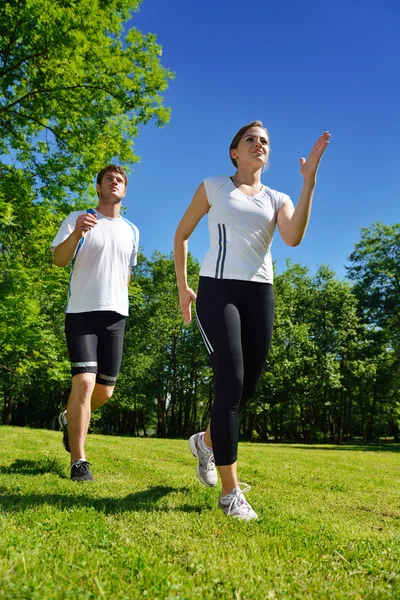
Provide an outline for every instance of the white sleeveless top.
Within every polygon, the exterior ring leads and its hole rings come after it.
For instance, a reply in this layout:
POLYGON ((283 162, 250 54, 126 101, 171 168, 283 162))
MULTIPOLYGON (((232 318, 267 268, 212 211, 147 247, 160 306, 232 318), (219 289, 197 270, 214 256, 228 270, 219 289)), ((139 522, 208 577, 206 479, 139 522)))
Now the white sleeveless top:
POLYGON ((208 223, 210 235, 210 248, 206 255, 199 275, 222 279, 234 279, 269 283, 273 283, 273 270, 271 252, 271 248, 276 222, 277 214, 284 203, 290 200, 289 196, 264 186, 256 196, 247 196, 236 187, 229 176, 204 179, 204 184, 210 208, 208 214, 208 223))

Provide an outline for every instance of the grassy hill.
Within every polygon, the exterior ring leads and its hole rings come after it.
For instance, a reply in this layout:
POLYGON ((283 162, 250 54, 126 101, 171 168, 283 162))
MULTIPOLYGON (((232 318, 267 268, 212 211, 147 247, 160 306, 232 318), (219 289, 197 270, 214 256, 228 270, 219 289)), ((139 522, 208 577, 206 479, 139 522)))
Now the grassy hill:
POLYGON ((247 497, 259 516, 259 521, 246 523, 225 516, 217 507, 219 489, 207 489, 198 482, 195 475, 196 462, 190 453, 186 441, 88 436, 87 453, 96 482, 83 484, 70 482, 68 469, 69 457, 62 447, 60 432, 0 426, 0 599, 19 599, 205 599, 263 600, 312 599, 353 600, 400 598, 400 448, 393 446, 359 447, 239 444, 239 476, 253 487, 247 497))

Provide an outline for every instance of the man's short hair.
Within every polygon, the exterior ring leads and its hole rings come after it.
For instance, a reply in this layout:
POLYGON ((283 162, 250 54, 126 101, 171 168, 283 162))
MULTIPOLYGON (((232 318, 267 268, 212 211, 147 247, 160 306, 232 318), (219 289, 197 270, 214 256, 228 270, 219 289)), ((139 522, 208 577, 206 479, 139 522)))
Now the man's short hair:
POLYGON ((123 168, 118 165, 113 164, 109 164, 101 170, 98 174, 96 184, 101 185, 102 180, 107 172, 116 172, 122 175, 124 179, 125 183, 125 187, 127 186, 128 180, 126 173, 123 168))

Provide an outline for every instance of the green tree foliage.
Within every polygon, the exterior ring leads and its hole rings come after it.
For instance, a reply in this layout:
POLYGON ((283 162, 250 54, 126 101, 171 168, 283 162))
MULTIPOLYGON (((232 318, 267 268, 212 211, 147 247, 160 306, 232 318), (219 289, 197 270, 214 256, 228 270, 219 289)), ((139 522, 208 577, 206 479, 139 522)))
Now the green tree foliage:
MULTIPOLYGON (((63 328, 69 269, 56 269, 48 246, 65 214, 94 202, 93 178, 98 170, 113 159, 128 167, 136 161, 133 144, 140 125, 152 119, 161 126, 170 118, 161 96, 172 76, 160 63, 161 49, 154 36, 125 26, 132 13, 138 9, 140 0, 6 0, 0 4, 0 402, 4 423, 49 427, 68 396, 70 379, 63 328)), ((349 277, 353 284, 339 280, 328 266, 322 266, 313 278, 305 267, 288 262, 286 270, 275 277, 276 315, 271 351, 256 397, 242 409, 241 439, 315 442, 348 440, 358 437, 367 442, 389 434, 399 441, 400 431, 400 225, 386 226, 378 223, 363 231, 350 258, 349 277)), ((214 394, 213 378, 197 324, 186 325, 180 316, 172 257, 156 253, 149 259, 142 255, 130 286, 131 314, 127 326, 123 365, 114 397, 94 416, 93 426, 101 430, 134 435, 185 436, 207 424, 214 394)), ((188 256, 189 284, 196 290, 199 262, 188 256)))
MULTIPOLYGON (((394 353, 371 334, 370 328, 359 317, 357 300, 349 283, 337 279, 330 269, 323 265, 312 278, 305 267, 288 262, 286 271, 275 277, 276 315, 271 351, 256 397, 244 408, 241 418, 241 439, 268 441, 338 442, 358 438, 368 442, 389 434, 398 439, 399 410, 398 381, 394 353)), ((183 322, 179 310, 172 256, 165 256, 157 252, 149 260, 142 255, 130 286, 131 315, 128 320, 122 369, 114 397, 93 417, 93 426, 100 431, 131 435, 186 436, 207 423, 214 394, 213 379, 205 349, 195 321, 188 326, 183 322)), ((30 298, 23 279, 11 296, 4 327, 0 328, 7 365, 12 364, 15 374, 3 368, 1 378, 5 399, 13 398, 15 404, 7 413, 14 424, 48 425, 66 400, 70 382, 62 325, 63 301, 61 293, 57 309, 53 302, 46 304, 48 280, 44 277, 36 286, 36 294, 30 298), (26 336, 20 337, 18 319, 25 328, 26 336), (12 302, 17 310, 14 318, 10 317, 12 302)), ((188 255, 189 284, 195 288, 200 264, 188 255)), ((65 292, 63 280, 56 285, 65 292)))
POLYGON ((360 318, 357 299, 349 283, 337 279, 331 269, 323 265, 312 279, 304 267, 288 262, 286 271, 275 277, 275 295, 276 299, 275 322, 272 345, 267 365, 261 380, 257 396, 245 410, 242 419, 242 434, 246 439, 283 440, 338 442, 358 436, 365 441, 370 441, 390 431, 396 438, 397 432, 398 397, 389 366, 392 362, 392 353, 383 350, 370 335, 368 327, 360 318))
POLYGON ((67 213, 95 202, 93 179, 98 170, 114 159, 128 167, 137 160, 132 143, 140 126, 153 118, 160 127, 169 120, 169 110, 163 106, 161 95, 173 75, 160 65, 161 50, 153 34, 143 34, 134 27, 126 31, 125 23, 139 7, 139 0, 7 0, 0 4, 0 392, 3 398, 3 423, 13 419, 21 423, 48 424, 48 418, 40 409, 30 410, 28 398, 48 407, 47 414, 53 415, 57 406, 64 400, 69 374, 63 332, 63 317, 69 271, 54 268, 49 246, 60 223, 67 213))
POLYGON ((49 251, 50 240, 56 226, 56 218, 44 203, 36 203, 32 188, 22 169, 5 168, 0 179, 0 198, 5 198, 12 211, 1 215, 0 220, 0 385, 4 398, 3 422, 7 423, 11 416, 12 404, 16 402, 13 412, 14 420, 23 423, 27 421, 43 425, 47 423, 40 414, 40 397, 36 396, 37 406, 34 411, 23 412, 18 420, 18 402, 22 404, 32 384, 38 394, 48 385, 44 397, 56 391, 64 381, 69 371, 63 340, 63 316, 68 273, 53 267, 49 251))
MULTIPOLYGON (((115 431, 135 434, 154 430, 160 436, 188 435, 198 425, 201 415, 207 417, 209 413, 213 382, 200 335, 196 324, 186 325, 182 320, 177 299, 174 264, 172 256, 165 256, 156 251, 151 260, 141 256, 130 287, 131 316, 127 324, 123 365, 114 397, 104 408, 103 420, 113 423, 115 431)), ((199 264, 189 253, 188 260, 188 279, 195 288, 199 272, 199 264)))
MULTIPOLYGON (((288 260, 286 270, 283 274, 275 276, 274 290, 276 307, 273 337, 267 367, 262 378, 257 397, 252 405, 259 412, 260 400, 264 398, 262 439, 266 440, 271 434, 277 440, 289 437, 297 438, 299 424, 305 417, 309 400, 309 390, 314 359, 313 345, 309 335, 308 323, 311 303, 311 280, 307 270, 299 265, 294 265, 288 260)), ((253 431, 247 424, 247 437, 251 437, 253 431)))
POLYGON ((348 268, 348 277, 355 282, 354 290, 359 302, 365 321, 387 331, 387 334, 399 343, 400 321, 400 223, 389 227, 378 222, 368 228, 361 229, 361 237, 349 259, 351 264, 348 268))
POLYGON ((83 193, 94 174, 114 156, 127 165, 137 160, 133 150, 133 139, 138 135, 138 126, 154 118, 159 126, 169 121, 169 111, 163 107, 161 93, 165 90, 171 75, 159 62, 161 50, 153 34, 143 34, 135 28, 125 31, 124 24, 139 7, 139 0, 7 0, 0 5, 0 125, 1 153, 10 152, 13 158, 28 167, 33 177, 39 178, 41 194, 50 199, 62 189, 83 193))
POLYGON ((351 287, 348 283, 338 280, 332 270, 326 266, 322 266, 317 272, 313 282, 313 310, 310 331, 316 350, 315 367, 313 371, 314 383, 314 410, 318 415, 317 423, 323 435, 323 440, 339 441, 343 436, 344 430, 349 436, 347 415, 349 399, 347 394, 348 388, 345 377, 351 372, 353 360, 357 357, 357 351, 362 345, 364 329, 357 315, 357 303, 351 291, 351 287))
POLYGON ((364 400, 370 407, 369 416, 364 418, 365 437, 373 437, 373 433, 382 421, 388 422, 394 436, 398 441, 400 432, 400 256, 400 224, 388 226, 378 222, 367 228, 362 229, 361 237, 349 259, 348 276, 354 283, 354 293, 358 301, 363 320, 368 326, 369 349, 365 357, 369 362, 374 373, 372 384, 364 393, 364 400))

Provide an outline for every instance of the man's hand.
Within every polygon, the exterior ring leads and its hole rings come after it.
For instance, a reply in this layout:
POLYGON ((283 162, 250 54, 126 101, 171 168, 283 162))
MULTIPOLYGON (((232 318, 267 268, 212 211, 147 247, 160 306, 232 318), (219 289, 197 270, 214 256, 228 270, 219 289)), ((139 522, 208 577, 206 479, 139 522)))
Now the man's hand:
POLYGON ((97 223, 97 214, 86 213, 79 216, 76 222, 75 226, 74 235, 77 239, 81 239, 85 233, 89 231, 94 228, 97 223))
POLYGON ((97 223, 97 215, 95 214, 86 213, 81 215, 77 218, 74 231, 69 236, 66 240, 57 246, 54 251, 54 261, 56 266, 63 267, 70 263, 76 253, 79 242, 86 232, 87 232, 94 228, 97 223))

